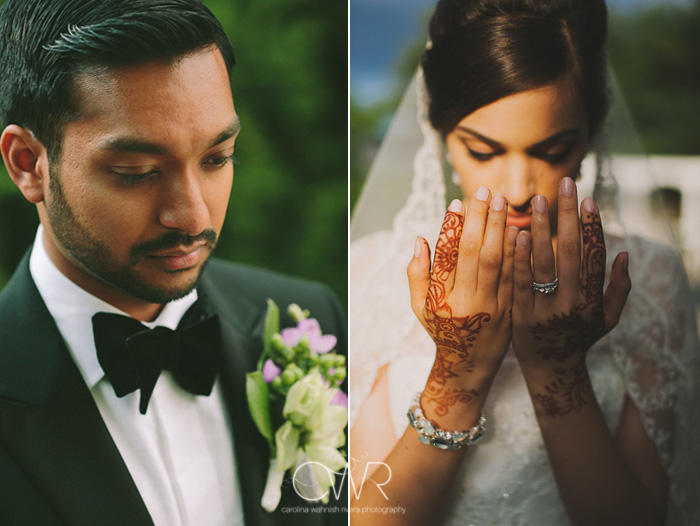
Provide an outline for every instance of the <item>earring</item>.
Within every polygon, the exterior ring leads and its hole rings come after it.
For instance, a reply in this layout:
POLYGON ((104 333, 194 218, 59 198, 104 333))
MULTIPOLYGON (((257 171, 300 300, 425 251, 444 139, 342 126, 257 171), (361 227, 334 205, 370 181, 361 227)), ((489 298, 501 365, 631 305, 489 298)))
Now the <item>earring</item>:
POLYGON ((461 180, 459 174, 457 174, 457 172, 453 170, 451 176, 451 180, 454 185, 459 186, 460 186, 461 182, 461 180))

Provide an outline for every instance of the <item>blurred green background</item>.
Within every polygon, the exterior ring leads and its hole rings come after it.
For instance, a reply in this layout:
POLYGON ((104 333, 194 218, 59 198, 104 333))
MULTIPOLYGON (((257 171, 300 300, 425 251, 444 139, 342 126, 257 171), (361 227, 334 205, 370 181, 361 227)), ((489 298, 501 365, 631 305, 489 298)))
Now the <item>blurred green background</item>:
MULTIPOLYGON (((204 0, 224 26, 232 41, 237 59, 232 78, 234 100, 243 125, 236 147, 236 155, 241 163, 236 166, 233 191, 227 218, 216 253, 219 257, 309 278, 328 284, 345 305, 347 300, 347 128, 347 4, 343 2, 320 2, 313 0, 204 0)), ((33 238, 38 221, 34 206, 27 203, 8 177, 3 164, 0 170, 0 289, 5 284, 33 238)))
MULTIPOLYGON (((610 59, 647 153, 651 154, 700 155, 700 18, 700 0, 644 0, 614 1, 608 0, 610 14, 608 48, 610 59)), ((413 4, 422 3, 423 21, 413 22, 412 37, 394 64, 396 80, 390 85, 382 87, 385 96, 374 97, 369 101, 358 97, 356 93, 366 90, 364 85, 353 78, 351 92, 351 204, 355 203, 372 160, 391 117, 410 78, 414 74, 427 38, 427 25, 435 0, 411 0, 413 4)), ((365 44, 372 34, 360 39, 360 34, 352 33, 353 77, 362 65, 354 59, 357 55, 355 46, 365 44)), ((376 5, 364 0, 357 3, 365 8, 357 17, 377 12, 376 5)))

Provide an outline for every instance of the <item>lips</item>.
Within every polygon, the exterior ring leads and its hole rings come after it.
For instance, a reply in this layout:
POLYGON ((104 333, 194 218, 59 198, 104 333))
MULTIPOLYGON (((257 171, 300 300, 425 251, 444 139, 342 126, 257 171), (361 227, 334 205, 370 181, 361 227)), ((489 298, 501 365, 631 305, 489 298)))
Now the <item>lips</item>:
POLYGON ((168 271, 174 271, 185 270, 196 266, 200 259, 204 243, 187 246, 182 246, 147 255, 147 257, 152 259, 163 265, 168 271))
POLYGON ((519 213, 513 212, 509 210, 507 215, 507 219, 506 224, 509 226, 516 226, 521 229, 525 229, 530 227, 531 223, 531 213, 519 213))

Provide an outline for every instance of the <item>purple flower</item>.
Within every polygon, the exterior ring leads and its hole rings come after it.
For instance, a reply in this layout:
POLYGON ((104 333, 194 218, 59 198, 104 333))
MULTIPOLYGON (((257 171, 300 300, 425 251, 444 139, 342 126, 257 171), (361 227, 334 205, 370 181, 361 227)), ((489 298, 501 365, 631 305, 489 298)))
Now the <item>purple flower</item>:
POLYGON ((296 328, 286 328, 281 331, 282 338, 286 346, 293 347, 297 345, 303 336, 307 336, 309 340, 309 344, 312 351, 319 354, 327 353, 333 349, 337 342, 337 338, 332 335, 322 335, 318 321, 312 318, 299 321, 296 328))
POLYGON ((348 398, 346 394, 341 390, 338 390, 337 392, 331 401, 331 405, 341 405, 347 408, 348 406, 348 398))
POLYGON ((263 377, 265 382, 269 384, 272 380, 280 375, 282 371, 272 360, 268 359, 265 363, 263 369, 263 377))

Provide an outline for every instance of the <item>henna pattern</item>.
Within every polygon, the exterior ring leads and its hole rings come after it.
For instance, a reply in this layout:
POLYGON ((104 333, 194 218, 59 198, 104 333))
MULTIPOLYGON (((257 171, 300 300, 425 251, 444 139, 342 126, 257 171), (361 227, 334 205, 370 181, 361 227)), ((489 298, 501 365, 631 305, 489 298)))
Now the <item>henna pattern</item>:
POLYGON ((532 399, 550 416, 557 416, 579 411, 586 402, 588 396, 591 392, 592 388, 589 377, 586 370, 585 361, 581 361, 579 364, 573 367, 572 371, 574 375, 572 379, 568 380, 563 379, 568 370, 561 368, 554 369, 555 373, 561 375, 558 379, 545 387, 546 394, 535 394, 532 399))
POLYGON ((586 217, 590 221, 583 224, 582 231, 582 237, 584 249, 582 268, 582 288, 587 302, 599 302, 602 306, 602 300, 605 272, 606 252, 603 232, 601 220, 598 213, 591 213, 586 217))
POLYGON ((548 416, 558 416, 579 411, 586 402, 592 390, 585 363, 585 356, 588 349, 604 335, 603 289, 605 273, 606 252, 601 220, 598 213, 589 213, 582 227, 584 252, 582 260, 582 278, 581 289, 584 301, 568 313, 554 316, 544 324, 539 323, 529 328, 534 340, 541 342, 537 353, 545 360, 554 360, 560 364, 552 370, 558 378, 546 386, 544 393, 533 394, 533 400, 548 416), (576 360, 575 364, 570 363, 572 359, 576 360))
POLYGON ((449 408, 458 403, 468 403, 472 398, 478 394, 473 388, 469 390, 449 388, 438 392, 436 396, 432 396, 428 390, 425 390, 423 395, 426 401, 427 402, 435 404, 434 412, 438 416, 444 416, 449 412, 449 408))
POLYGON ((578 311, 587 309, 587 304, 577 306, 576 311, 561 316, 555 315, 545 324, 539 323, 529 328, 534 340, 541 342, 540 347, 537 352, 545 360, 554 359, 560 362, 566 361, 569 357, 579 355, 593 345, 600 337, 597 319, 589 320, 585 319, 578 311))
POLYGON ((435 413, 439 416, 445 416, 451 407, 457 403, 469 401, 478 394, 475 390, 458 389, 447 386, 448 380, 458 377, 460 373, 471 373, 474 369, 474 363, 471 358, 470 351, 483 325, 491 319, 491 314, 484 312, 464 317, 453 317, 451 308, 447 303, 447 293, 445 283, 456 266, 459 252, 459 240, 461 235, 463 220, 461 215, 448 211, 445 218, 437 244, 433 266, 430 286, 426 300, 425 327, 436 345, 436 360, 423 394, 425 401, 435 405, 435 413))
MULTIPOLYGON (((459 251, 459 242, 461 235, 464 220, 460 214, 448 211, 445 216, 438 241, 434 258, 432 273, 433 282, 438 281, 442 283, 447 279, 450 273, 456 267, 459 251)), ((444 294, 444 284, 442 290, 444 294)))
MULTIPOLYGON (((436 359, 424 392, 425 401, 435 403, 435 411, 438 416, 443 416, 447 414, 450 407, 459 402, 468 402, 478 394, 475 390, 455 389, 446 387, 448 380, 459 376, 459 373, 470 373, 475 369, 469 351, 474 346, 474 342, 484 323, 491 319, 491 315, 484 312, 462 318, 442 318, 428 310, 430 314, 425 317, 428 330, 436 345, 436 359)), ((445 310, 451 312, 448 305, 444 305, 445 310)))

